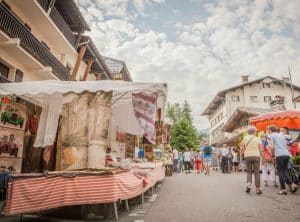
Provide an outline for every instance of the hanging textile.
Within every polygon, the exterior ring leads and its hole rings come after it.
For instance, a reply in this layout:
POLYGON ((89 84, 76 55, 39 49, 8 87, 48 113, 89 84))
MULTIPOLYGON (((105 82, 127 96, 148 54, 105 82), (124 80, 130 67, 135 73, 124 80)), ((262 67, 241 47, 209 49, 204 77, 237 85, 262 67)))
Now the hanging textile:
POLYGON ((134 112, 137 119, 141 127, 143 128, 145 132, 144 134, 147 139, 150 143, 155 144, 156 142, 155 118, 155 117, 157 105, 157 94, 136 93, 133 93, 132 96, 134 112))

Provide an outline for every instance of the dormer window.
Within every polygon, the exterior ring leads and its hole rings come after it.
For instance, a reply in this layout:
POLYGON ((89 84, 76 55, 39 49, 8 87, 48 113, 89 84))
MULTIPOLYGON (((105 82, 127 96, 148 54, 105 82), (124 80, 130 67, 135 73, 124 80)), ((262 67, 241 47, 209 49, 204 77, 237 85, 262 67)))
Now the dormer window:
POLYGON ((263 83, 263 88, 271 88, 271 83, 263 83))

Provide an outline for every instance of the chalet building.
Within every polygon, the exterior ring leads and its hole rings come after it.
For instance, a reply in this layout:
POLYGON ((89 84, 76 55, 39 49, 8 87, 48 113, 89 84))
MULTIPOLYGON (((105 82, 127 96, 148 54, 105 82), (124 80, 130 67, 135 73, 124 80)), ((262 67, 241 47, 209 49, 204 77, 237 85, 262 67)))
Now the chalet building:
POLYGON ((91 40, 82 35, 86 31, 91 31, 79 10, 74 0, 0 0, 0 82, 10 82, 31 81, 52 79, 63 80, 85 80, 89 74, 101 76, 101 79, 114 79, 107 66, 91 40))
POLYGON ((120 60, 112 59, 114 58, 104 57, 104 60, 109 69, 113 76, 114 80, 119 80, 128 81, 132 82, 132 79, 130 74, 128 70, 125 62, 120 60))
POLYGON ((217 94, 205 109, 202 114, 203 115, 208 116, 211 128, 209 132, 210 142, 216 145, 220 145, 225 142, 234 141, 233 137, 239 134, 243 133, 243 131, 248 124, 248 118, 259 114, 276 110, 280 110, 300 108, 299 104, 297 105, 293 99, 293 90, 294 92, 294 98, 300 96, 300 86, 292 85, 288 79, 279 79, 271 76, 267 76, 253 81, 248 81, 248 76, 242 76, 242 84, 230 88, 219 92, 217 94))

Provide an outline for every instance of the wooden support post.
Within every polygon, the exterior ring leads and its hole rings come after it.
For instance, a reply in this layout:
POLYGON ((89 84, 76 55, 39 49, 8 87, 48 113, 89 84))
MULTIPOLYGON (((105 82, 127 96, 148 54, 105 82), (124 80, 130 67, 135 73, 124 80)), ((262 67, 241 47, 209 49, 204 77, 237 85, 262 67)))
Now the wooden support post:
POLYGON ((141 198, 142 206, 144 206, 144 193, 143 191, 141 198))
POLYGON ((126 200, 125 201, 125 207, 127 212, 129 212, 129 203, 128 199, 126 200))
POLYGON ((119 219, 118 216, 117 202, 114 202, 114 207, 115 217, 117 221, 119 219))
POLYGON ((71 76, 71 81, 75 81, 76 79, 77 74, 80 66, 80 64, 84 56, 85 52, 87 48, 87 46, 85 45, 81 47, 80 50, 79 54, 78 54, 76 62, 71 76))
POLYGON ((83 80, 84 81, 86 81, 88 77, 88 75, 90 71, 94 60, 88 60, 88 62, 84 73, 83 80))

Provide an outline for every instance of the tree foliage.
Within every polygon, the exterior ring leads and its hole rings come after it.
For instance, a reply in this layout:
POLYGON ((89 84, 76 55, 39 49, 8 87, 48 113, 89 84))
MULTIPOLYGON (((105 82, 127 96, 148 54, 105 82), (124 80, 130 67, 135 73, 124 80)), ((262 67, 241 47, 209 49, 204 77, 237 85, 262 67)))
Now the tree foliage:
POLYGON ((192 110, 188 102, 186 100, 182 105, 182 106, 178 103, 172 104, 168 103, 167 106, 166 113, 166 117, 172 119, 173 123, 173 125, 171 131, 171 146, 183 150, 188 147, 189 148, 197 148, 202 137, 201 136, 193 125, 192 122, 192 110))

